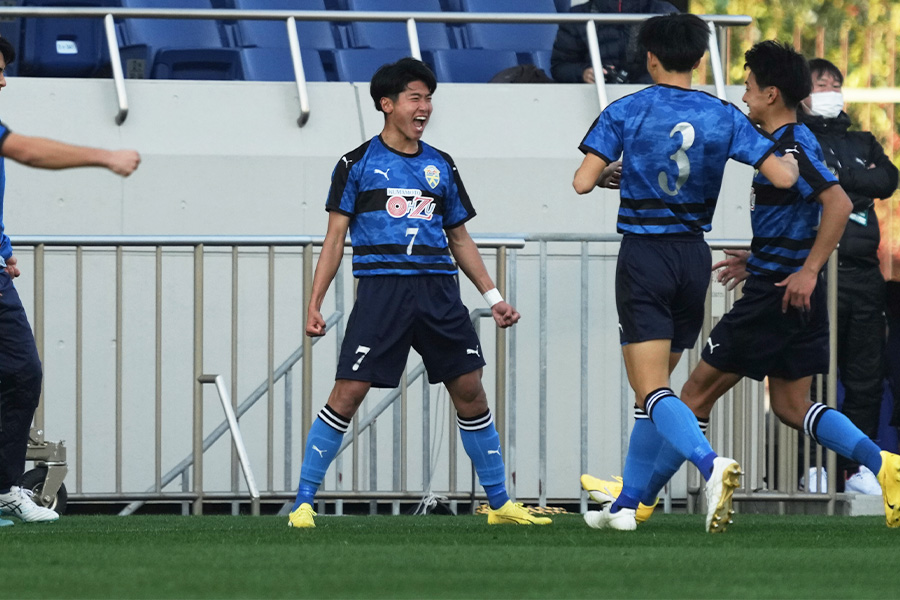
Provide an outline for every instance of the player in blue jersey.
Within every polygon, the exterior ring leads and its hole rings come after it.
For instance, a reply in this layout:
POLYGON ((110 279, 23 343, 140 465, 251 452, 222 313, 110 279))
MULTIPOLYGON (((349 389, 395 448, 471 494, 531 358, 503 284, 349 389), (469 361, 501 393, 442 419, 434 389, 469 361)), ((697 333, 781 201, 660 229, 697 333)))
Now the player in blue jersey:
MULTIPOLYGON (((716 401, 745 376, 758 380, 768 376, 771 408, 783 423, 805 433, 820 444, 871 469, 881 483, 887 526, 900 528, 900 456, 882 450, 841 413, 808 399, 812 375, 828 371, 829 356, 826 293, 821 271, 841 237, 853 205, 825 164, 823 154, 812 132, 804 125, 796 123, 796 107, 810 92, 810 75, 805 59, 788 46, 769 41, 757 44, 745 54, 747 73, 745 100, 749 108, 749 117, 778 140, 777 154, 792 153, 799 163, 800 178, 790 190, 777 190, 763 174, 755 175, 751 199, 752 251, 727 251, 728 257, 715 265, 720 282, 733 286, 745 279, 742 296, 713 329, 702 352, 702 358, 682 390, 682 398, 699 418, 707 420, 716 401)), ((657 458, 653 476, 642 498, 653 499, 684 461, 671 447, 663 447, 657 458)))
POLYGON ((484 296, 499 327, 506 328, 518 322, 520 314, 501 297, 485 267, 480 254, 464 223, 476 215, 451 156, 420 141, 432 111, 431 99, 438 83, 430 69, 418 60, 407 58, 380 68, 371 79, 370 90, 376 109, 385 114, 382 133, 340 158, 335 169, 326 206, 329 215, 328 228, 314 278, 306 328, 307 336, 322 336, 326 330, 320 307, 342 259, 345 236, 349 229, 353 250, 353 273, 359 280, 356 302, 349 319, 337 367, 336 383, 326 404, 310 428, 302 464, 297 499, 288 519, 291 527, 314 527, 313 499, 353 417, 371 387, 397 387, 411 347, 421 354, 431 383, 443 382, 455 407, 463 446, 471 459, 489 501, 488 524, 550 524, 550 518, 533 516, 520 504, 512 504, 505 487, 505 467, 500 450, 500 441, 481 381, 483 359, 480 343, 459 293, 456 263, 484 296))
POLYGON ((639 41, 647 52, 647 67, 656 85, 613 102, 600 114, 579 147, 586 155, 572 182, 578 193, 585 194, 614 177, 615 161, 622 156, 617 230, 623 234, 616 271, 616 298, 620 336, 627 373, 636 401, 636 419, 626 460, 623 487, 615 503, 585 514, 586 523, 595 528, 635 529, 637 509, 659 449, 666 440, 684 457, 694 463, 707 481, 707 494, 713 507, 707 515, 707 529, 713 532, 725 516, 717 506, 727 504, 739 480, 740 468, 735 461, 715 455, 694 417, 670 388, 669 377, 684 350, 693 346, 702 326, 704 301, 710 278, 711 253, 702 236, 710 228, 727 160, 732 158, 757 168, 782 187, 790 187, 797 179, 796 161, 773 156, 773 141, 759 131, 735 106, 690 87, 692 73, 708 47, 709 29, 699 17, 685 13, 650 18, 641 26, 639 41))
MULTIPOLYGON (((31 327, 13 280, 20 275, 20 268, 10 239, 4 230, 3 217, 5 182, 5 157, 31 167, 56 170, 78 167, 103 167, 118 175, 129 176, 139 165, 141 156, 134 150, 109 150, 71 145, 54 140, 15 133, 0 122, 0 516, 12 516, 23 522, 50 522, 59 519, 58 513, 34 502, 31 491, 19 487, 19 481, 25 470, 30 428, 40 400, 42 381, 42 366, 31 327)), ((8 40, 0 37, 0 90, 6 86, 5 70, 15 59, 15 49, 8 40)), ((12 521, 0 518, 0 526, 13 525, 12 521)))

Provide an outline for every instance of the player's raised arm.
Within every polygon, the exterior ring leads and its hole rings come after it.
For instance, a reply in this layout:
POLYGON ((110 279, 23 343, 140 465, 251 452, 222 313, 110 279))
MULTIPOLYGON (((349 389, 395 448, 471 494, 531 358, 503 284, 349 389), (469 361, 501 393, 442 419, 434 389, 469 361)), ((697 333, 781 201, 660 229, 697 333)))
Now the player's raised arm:
POLYGON ((772 153, 759 165, 759 170, 776 188, 785 189, 789 188, 795 184, 799 177, 799 169, 797 161, 790 152, 780 157, 772 153))
POLYGON ((3 142, 0 154, 22 164, 33 167, 51 170, 93 166, 106 168, 120 176, 129 176, 140 164, 140 156, 135 150, 111 150, 73 145, 50 139, 9 133, 3 142))
POLYGON ((315 271, 308 311, 306 330, 307 335, 313 337, 325 335, 325 321, 321 314, 320 309, 327 291, 338 269, 343 258, 344 243, 351 218, 337 211, 330 211, 326 235, 315 271))
POLYGON ((576 171, 573 182, 573 187, 578 194, 586 194, 592 191, 598 184, 606 169, 609 164, 603 159, 592 153, 587 153, 585 156, 581 165, 576 171))
POLYGON ((518 322, 521 316, 516 310, 501 297, 488 273, 478 248, 474 241, 468 233, 464 224, 447 230, 448 245, 451 252, 463 272, 483 295, 491 306, 493 318, 499 327, 506 328, 518 322))

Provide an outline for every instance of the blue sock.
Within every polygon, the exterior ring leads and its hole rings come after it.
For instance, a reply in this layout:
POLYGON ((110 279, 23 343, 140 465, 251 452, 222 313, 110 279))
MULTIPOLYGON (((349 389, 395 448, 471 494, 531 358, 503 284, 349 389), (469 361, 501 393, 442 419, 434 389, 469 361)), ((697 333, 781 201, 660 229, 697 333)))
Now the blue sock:
POLYGON ((642 494, 647 488, 654 470, 654 463, 661 447, 665 442, 645 413, 635 405, 635 423, 630 439, 623 474, 623 488, 619 496, 610 509, 611 513, 617 512, 620 508, 627 508, 636 509, 641 500, 642 494))
POLYGON ((647 395, 644 409, 650 417, 660 435, 684 458, 691 461, 700 471, 707 481, 711 475, 713 462, 717 456, 700 430, 693 412, 668 388, 661 388, 647 395))
MULTIPOLYGON (((668 442, 664 442, 661 447, 654 463, 654 471, 640 501, 647 506, 652 506, 657 500, 663 488, 678 471, 685 460, 668 442)), ((702 432, 705 434, 709 423, 709 419, 698 419, 698 423, 702 432)))
POLYGON ((881 467, 882 462, 879 447, 856 427, 845 415, 820 403, 814 403, 807 412, 803 424, 805 432, 814 440, 823 446, 857 462, 864 465, 877 475, 881 467))
POLYGON ((291 510, 296 510, 301 504, 306 503, 312 505, 315 494, 322 482, 329 466, 335 457, 341 445, 343 437, 349 426, 350 420, 340 415, 327 405, 321 409, 309 430, 301 468, 300 481, 295 502, 291 510))
POLYGON ((494 509, 500 508, 510 499, 505 486, 505 465, 502 457, 500 439, 493 422, 492 412, 489 410, 481 415, 468 419, 457 416, 457 420, 464 449, 472 461, 480 482, 486 493, 490 507, 494 509))

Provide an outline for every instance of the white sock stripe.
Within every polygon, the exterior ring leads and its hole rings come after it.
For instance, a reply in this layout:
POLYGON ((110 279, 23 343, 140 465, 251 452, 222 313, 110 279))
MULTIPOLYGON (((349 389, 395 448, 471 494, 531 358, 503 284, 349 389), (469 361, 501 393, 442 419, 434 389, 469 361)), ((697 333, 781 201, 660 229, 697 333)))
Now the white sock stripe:
POLYGON ((824 412, 829 409, 826 405, 819 403, 814 403, 807 412, 804 418, 803 427, 806 434, 818 444, 818 439, 815 434, 815 430, 818 422, 824 412))
POLYGON ((654 405, 663 398, 669 396, 677 397, 671 389, 667 388, 660 388, 649 395, 645 401, 645 406, 644 410, 652 421, 652 414, 654 405))
POLYGON ((641 409, 635 404, 633 409, 634 411, 634 420, 640 420, 649 419, 649 415, 645 411, 641 409))
POLYGON ((487 413, 478 417, 470 419, 464 419, 457 414, 457 424, 460 429, 466 431, 477 431, 485 428, 492 424, 494 420, 492 413, 489 409, 487 413))
POLYGON ((707 419, 702 420, 698 419, 698 424, 700 429, 702 433, 706 433, 709 427, 709 420, 707 419))
POLYGON ((326 405, 319 412, 317 416, 328 425, 341 433, 346 433, 349 428, 350 422, 341 417, 326 405))

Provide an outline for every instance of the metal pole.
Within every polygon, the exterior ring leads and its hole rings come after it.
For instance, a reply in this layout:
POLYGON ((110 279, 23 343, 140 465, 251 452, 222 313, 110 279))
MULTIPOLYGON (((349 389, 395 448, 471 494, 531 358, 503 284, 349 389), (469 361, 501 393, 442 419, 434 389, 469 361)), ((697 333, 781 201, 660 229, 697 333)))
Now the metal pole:
POLYGON ((197 244, 194 250, 194 300, 193 367, 194 374, 193 383, 193 490, 196 495, 193 505, 193 515, 203 515, 203 421, 202 388, 199 378, 202 374, 203 366, 203 259, 204 248, 202 244, 197 244))

